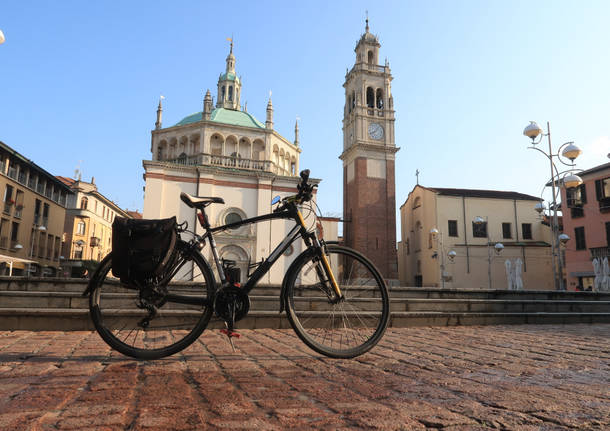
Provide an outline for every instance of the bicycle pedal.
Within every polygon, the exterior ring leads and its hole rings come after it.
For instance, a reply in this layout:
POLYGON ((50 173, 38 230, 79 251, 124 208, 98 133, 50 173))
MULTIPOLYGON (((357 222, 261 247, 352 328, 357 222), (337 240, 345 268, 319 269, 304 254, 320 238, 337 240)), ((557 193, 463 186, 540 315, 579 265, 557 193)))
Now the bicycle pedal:
POLYGON ((226 329, 221 329, 220 332, 230 338, 236 337, 234 338, 240 338, 241 334, 235 331, 233 331, 226 329))

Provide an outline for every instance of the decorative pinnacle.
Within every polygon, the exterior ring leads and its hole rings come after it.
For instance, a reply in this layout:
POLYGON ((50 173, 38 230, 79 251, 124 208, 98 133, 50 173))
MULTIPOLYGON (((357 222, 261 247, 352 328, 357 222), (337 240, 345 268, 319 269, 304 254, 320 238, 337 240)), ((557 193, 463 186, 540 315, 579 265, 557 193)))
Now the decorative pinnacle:
POLYGON ((368 10, 366 10, 366 29, 365 27, 367 34, 369 31, 369 23, 368 14, 368 10))

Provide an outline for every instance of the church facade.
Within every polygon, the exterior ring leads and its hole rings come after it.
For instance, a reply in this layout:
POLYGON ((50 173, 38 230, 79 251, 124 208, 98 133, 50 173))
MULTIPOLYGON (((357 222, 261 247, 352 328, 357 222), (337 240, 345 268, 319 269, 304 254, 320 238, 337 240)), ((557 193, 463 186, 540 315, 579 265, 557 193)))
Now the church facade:
POLYGON ((384 65, 379 65, 379 52, 380 44, 377 37, 370 32, 367 18, 365 31, 355 46, 356 62, 345 78, 345 101, 343 125, 343 150, 340 158, 343 162, 343 193, 344 241, 347 246, 357 249, 371 259, 386 279, 398 279, 396 243, 395 164, 395 154, 400 149, 395 146, 394 126, 395 114, 391 88, 392 75, 387 60, 384 65))
MULTIPOLYGON (((194 211, 180 201, 179 195, 182 191, 195 196, 215 196, 224 198, 225 204, 212 204, 206 210, 213 227, 272 212, 271 200, 276 195, 284 196, 296 193, 299 180, 299 158, 301 151, 296 123, 294 141, 283 137, 273 128, 273 106, 270 98, 267 103, 265 123, 261 122, 241 107, 242 79, 236 74, 232 42, 231 49, 226 59, 226 69, 218 78, 215 106, 209 90, 205 94, 202 111, 188 116, 173 126, 162 128, 162 105, 159 101, 156 126, 151 138, 151 160, 143 160, 145 184, 143 216, 147 218, 164 218, 176 215, 179 222, 187 221, 190 229, 202 233, 194 211)), ((290 221, 277 220, 263 222, 220 233, 215 236, 221 258, 235 260, 244 280, 250 266, 268 256, 294 224, 290 221)), ((303 245, 296 241, 261 282, 280 283, 288 266, 302 250, 303 245)), ((211 262, 210 246, 202 251, 211 262)))

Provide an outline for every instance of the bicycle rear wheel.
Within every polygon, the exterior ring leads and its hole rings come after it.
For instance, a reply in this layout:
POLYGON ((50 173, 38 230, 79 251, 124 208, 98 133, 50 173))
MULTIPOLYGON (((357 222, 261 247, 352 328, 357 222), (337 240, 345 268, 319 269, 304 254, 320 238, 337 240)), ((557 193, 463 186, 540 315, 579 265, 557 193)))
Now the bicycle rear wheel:
POLYGON ((347 247, 328 245, 326 255, 343 296, 336 304, 331 303, 331 285, 321 265, 321 261, 313 250, 307 251, 298 257, 289 270, 284 300, 289 320, 297 335, 312 349, 327 356, 337 358, 351 358, 363 354, 377 344, 383 335, 388 324, 390 314, 389 299, 385 282, 373 264, 361 254, 347 247))
MULTIPOLYGON (((185 348, 197 339, 205 329, 212 315, 212 305, 210 301, 214 292, 214 279, 207 265, 199 253, 181 251, 176 263, 173 277, 161 284, 147 283, 140 289, 132 284, 122 282, 111 275, 111 255, 107 256, 101 263, 91 280, 93 284, 89 300, 90 314, 97 331, 107 344, 123 354, 140 359, 156 359, 173 354, 185 348)), ((181 243, 183 251, 186 243, 181 243)))

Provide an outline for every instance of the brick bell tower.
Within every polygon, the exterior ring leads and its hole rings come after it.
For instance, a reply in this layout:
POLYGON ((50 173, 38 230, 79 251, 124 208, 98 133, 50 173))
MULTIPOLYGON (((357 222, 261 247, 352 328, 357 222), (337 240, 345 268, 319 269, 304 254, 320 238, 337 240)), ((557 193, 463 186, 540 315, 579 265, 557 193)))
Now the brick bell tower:
POLYGON ((395 120, 391 90, 392 77, 388 61, 382 66, 378 64, 380 44, 376 36, 369 32, 368 17, 365 32, 359 40, 355 48, 356 56, 355 66, 347 73, 344 85, 345 91, 345 104, 343 124, 343 151, 339 158, 343 161, 343 196, 344 202, 343 211, 344 225, 343 234, 345 244, 365 254, 376 266, 386 279, 398 279, 396 242, 395 193, 395 153, 400 149, 395 146, 394 124, 395 120))

